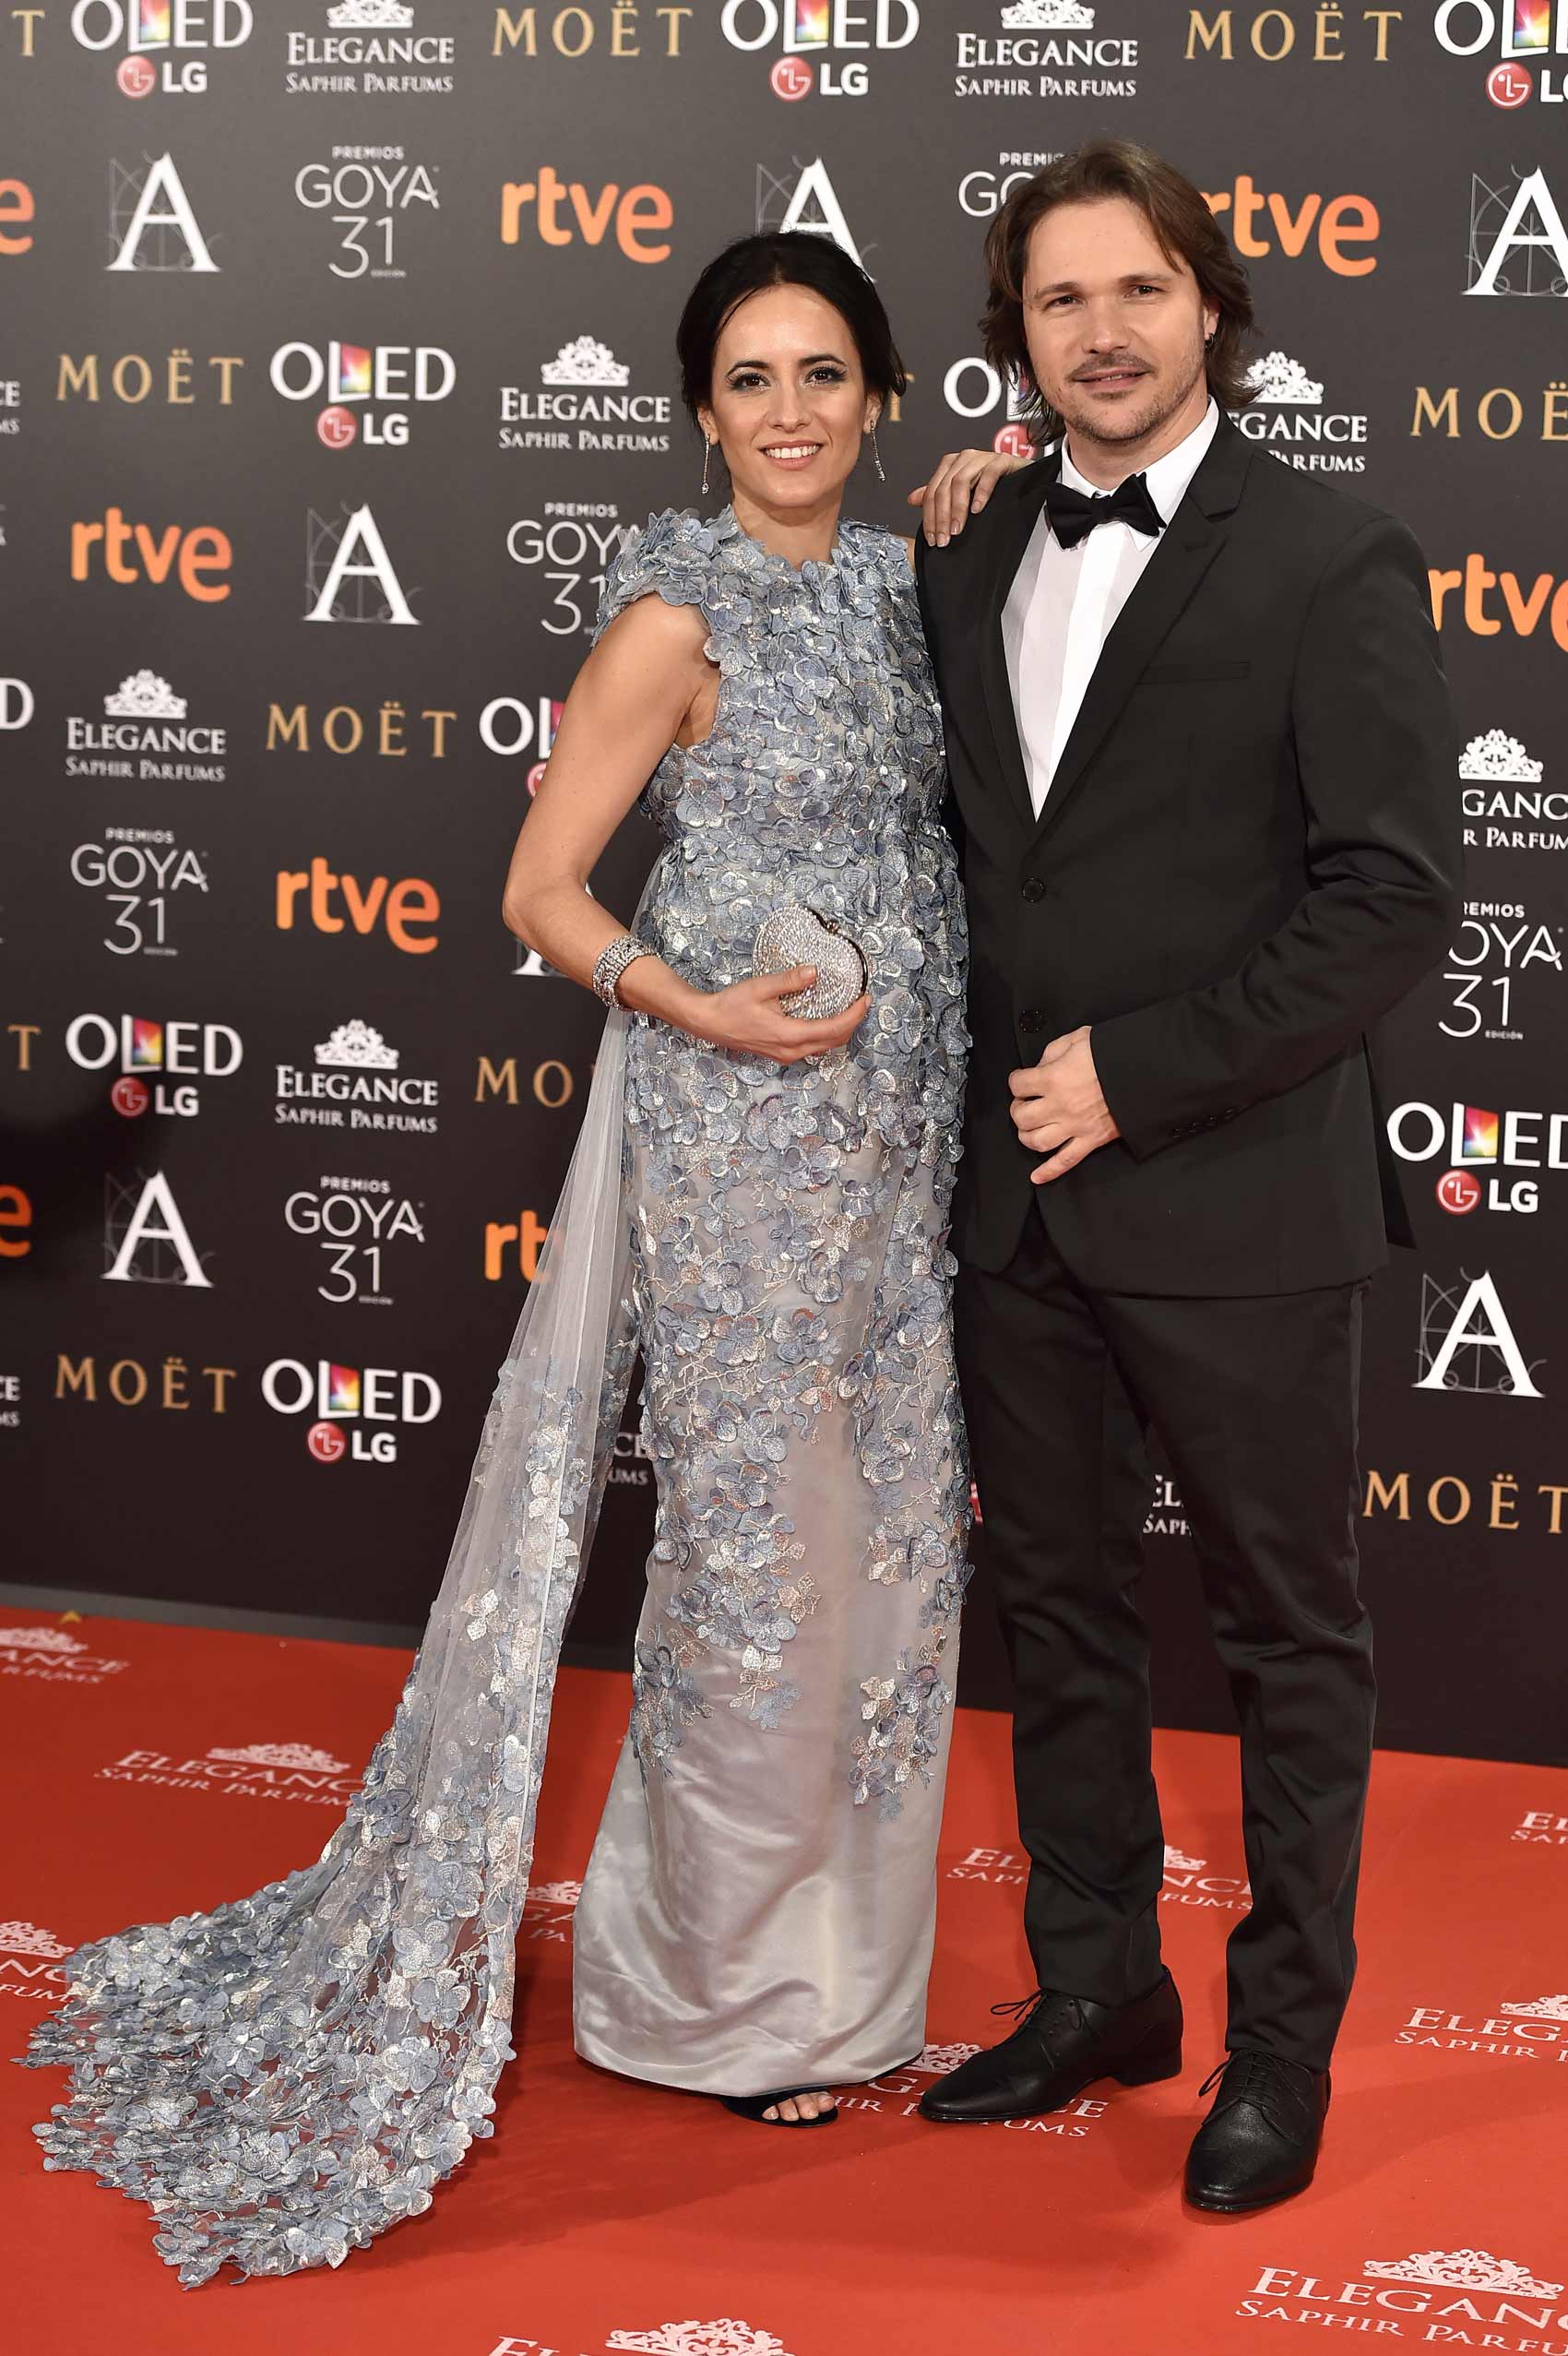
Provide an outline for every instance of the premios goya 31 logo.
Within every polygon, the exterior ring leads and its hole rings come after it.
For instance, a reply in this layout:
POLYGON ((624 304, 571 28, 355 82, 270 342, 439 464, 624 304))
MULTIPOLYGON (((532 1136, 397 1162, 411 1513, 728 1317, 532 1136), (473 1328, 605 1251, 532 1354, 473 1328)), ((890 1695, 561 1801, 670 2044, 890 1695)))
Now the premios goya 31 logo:
POLYGON ((442 1391, 436 1379, 424 1372, 283 1358, 269 1362, 260 1378, 263 1399, 275 1412, 287 1417, 312 1416, 303 1438, 310 1454, 318 1463, 334 1464, 344 1459, 384 1466, 397 1461, 400 1434, 434 1422, 442 1409, 442 1391))
POLYGON ((101 895, 103 905, 118 910, 101 942, 114 954, 172 957, 180 953, 169 936, 171 914, 184 890, 205 898, 209 888, 205 852, 181 846, 167 829, 113 827, 102 829, 102 840, 79 843, 71 853, 70 873, 77 886, 101 895))
POLYGON ((409 273, 400 257, 399 233, 411 215, 439 211, 439 165, 410 161, 402 145, 334 145, 327 161, 301 165, 294 181, 295 200, 306 210, 325 215, 340 235, 328 270, 341 280, 405 279, 409 273))
POLYGON ((320 1298, 335 1304, 355 1302, 369 1305, 389 1305, 393 1296, 386 1289, 386 1264, 400 1242, 422 1245, 426 1239, 423 1203, 406 1196, 386 1179, 327 1174, 319 1177, 315 1185, 293 1188, 284 1203, 284 1222, 291 1233, 304 1238, 321 1256, 315 1264, 322 1279, 315 1288, 320 1298))

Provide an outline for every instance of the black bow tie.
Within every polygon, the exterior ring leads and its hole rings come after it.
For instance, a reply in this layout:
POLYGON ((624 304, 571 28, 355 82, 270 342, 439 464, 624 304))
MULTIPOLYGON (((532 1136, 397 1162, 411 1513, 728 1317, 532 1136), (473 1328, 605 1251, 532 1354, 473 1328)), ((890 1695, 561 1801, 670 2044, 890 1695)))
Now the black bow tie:
POLYGON ((1102 522, 1119 519, 1149 537, 1158 537, 1165 527, 1142 472, 1125 479, 1113 493, 1087 496, 1056 479, 1047 486, 1046 504, 1055 536, 1063 548, 1073 548, 1102 522))

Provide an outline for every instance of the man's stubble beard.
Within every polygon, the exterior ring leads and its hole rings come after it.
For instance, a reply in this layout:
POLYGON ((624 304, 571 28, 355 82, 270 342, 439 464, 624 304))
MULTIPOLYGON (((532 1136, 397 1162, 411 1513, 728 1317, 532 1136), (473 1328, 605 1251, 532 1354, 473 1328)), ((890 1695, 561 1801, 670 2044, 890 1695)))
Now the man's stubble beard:
MULTIPOLYGON (((1154 404, 1146 412, 1105 421, 1093 414, 1082 415, 1063 405, 1056 405, 1067 430, 1081 441, 1113 449, 1150 436, 1182 408, 1206 373, 1206 358, 1201 341, 1194 341, 1179 389, 1163 399, 1157 393, 1154 404)), ((1070 398, 1075 388, 1070 383, 1063 387, 1063 398, 1070 398)))

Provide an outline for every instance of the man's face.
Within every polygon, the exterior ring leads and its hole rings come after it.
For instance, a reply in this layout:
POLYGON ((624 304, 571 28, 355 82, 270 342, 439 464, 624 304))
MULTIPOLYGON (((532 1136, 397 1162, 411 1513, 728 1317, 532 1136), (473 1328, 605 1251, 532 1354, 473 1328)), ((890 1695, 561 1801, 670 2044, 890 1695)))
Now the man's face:
POLYGON ((1204 339, 1218 325, 1218 311, 1206 306, 1188 263, 1163 252, 1145 214, 1129 200, 1114 197, 1057 206, 1037 223, 1030 236, 1023 287, 1025 332, 1032 375, 1047 401, 1064 418, 1075 437, 1111 446, 1141 442, 1194 399, 1205 374, 1204 339))

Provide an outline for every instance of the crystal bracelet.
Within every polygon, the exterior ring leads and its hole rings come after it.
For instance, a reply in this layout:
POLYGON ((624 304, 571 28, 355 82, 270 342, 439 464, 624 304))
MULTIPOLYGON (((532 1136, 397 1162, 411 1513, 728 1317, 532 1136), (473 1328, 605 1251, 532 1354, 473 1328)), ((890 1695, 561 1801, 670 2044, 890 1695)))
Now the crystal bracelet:
POLYGON ((591 986, 595 994, 608 1008, 620 1003, 618 985, 626 970, 641 957, 656 954, 647 944, 627 933, 613 938, 600 954, 592 970, 591 986))

